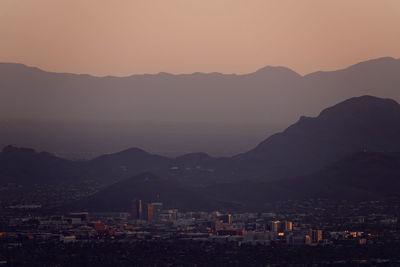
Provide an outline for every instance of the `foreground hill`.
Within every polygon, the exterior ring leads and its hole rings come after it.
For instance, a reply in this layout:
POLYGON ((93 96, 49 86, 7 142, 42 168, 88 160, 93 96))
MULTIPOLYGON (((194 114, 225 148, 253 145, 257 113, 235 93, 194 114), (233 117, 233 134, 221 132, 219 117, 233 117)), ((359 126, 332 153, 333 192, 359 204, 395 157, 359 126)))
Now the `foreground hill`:
POLYGON ((209 187, 205 190, 210 197, 217 197, 222 201, 231 201, 244 209, 262 210, 264 206, 273 201, 286 200, 290 199, 294 200, 298 199, 319 198, 335 200, 373 200, 391 197, 400 197, 400 153, 396 152, 358 152, 342 159, 317 172, 307 176, 268 182, 242 181, 238 182, 217 184, 209 187))
POLYGON ((162 202, 166 208, 177 208, 181 210, 211 210, 220 209, 229 205, 225 203, 217 201, 201 193, 201 191, 184 186, 172 179, 161 178, 151 173, 143 173, 112 185, 99 192, 76 203, 69 208, 76 209, 84 209, 92 211, 130 211, 132 208, 132 202, 136 199, 140 199, 145 203, 158 202, 162 202))
POLYGON ((244 181, 216 184, 206 187, 194 188, 180 183, 173 179, 160 178, 150 173, 144 173, 117 183, 105 189, 74 204, 71 209, 80 210, 84 209, 94 211, 130 211, 133 199, 141 199, 146 202, 160 201, 164 203, 166 207, 184 210, 200 210, 231 209, 261 211, 272 202, 282 200, 297 200, 313 198, 320 198, 334 200, 374 200, 392 197, 400 197, 400 153, 390 152, 358 152, 342 159, 319 171, 307 176, 268 182, 244 181))
POLYGON ((297 189, 305 195, 310 195, 314 197, 319 197, 334 198, 338 199, 343 198, 347 199, 356 198, 378 198, 394 196, 400 197, 400 152, 359 152, 336 162, 327 168, 301 179, 295 184, 297 189))
POLYGON ((157 155, 151 154, 138 148, 131 148, 120 152, 111 154, 103 155, 87 162, 86 167, 91 176, 95 177, 107 184, 129 178, 140 173, 152 171, 155 172, 161 170, 168 170, 172 163, 172 159, 157 155))

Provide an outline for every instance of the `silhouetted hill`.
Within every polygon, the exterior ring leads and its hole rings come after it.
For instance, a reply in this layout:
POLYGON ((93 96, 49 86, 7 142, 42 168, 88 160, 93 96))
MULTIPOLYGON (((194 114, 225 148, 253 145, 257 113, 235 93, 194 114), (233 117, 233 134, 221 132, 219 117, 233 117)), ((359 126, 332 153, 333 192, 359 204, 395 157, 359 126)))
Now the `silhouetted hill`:
POLYGON ((400 153, 390 152, 358 152, 342 159, 319 171, 307 176, 280 180, 268 182, 264 181, 242 181, 226 183, 219 183, 203 188, 195 188, 183 185, 173 179, 161 178, 150 173, 143 173, 110 186, 96 194, 74 204, 71 209, 86 209, 96 211, 123 211, 130 210, 132 200, 141 199, 146 202, 162 201, 169 209, 174 207, 185 210, 203 210, 222 209, 261 210, 272 201, 292 199, 322 198, 336 200, 344 199, 353 200, 372 200, 395 196, 399 196, 400 184, 400 153))
POLYGON ((290 199, 294 200, 314 198, 319 198, 335 200, 340 200, 344 199, 351 200, 373 200, 396 196, 399 197, 400 187, 400 153, 396 152, 359 152, 339 160, 325 168, 310 175, 302 177, 296 177, 268 182, 264 181, 243 181, 228 183, 223 183, 210 186, 205 190, 210 197, 218 197, 220 201, 234 202, 240 208, 247 209, 260 210, 271 201, 287 200, 290 199))
POLYGON ((56 157, 48 153, 44 152, 39 153, 30 148, 19 148, 12 146, 6 146, 0 153, 0 183, 34 184, 47 183, 58 183, 68 181, 77 181, 86 177, 81 164, 77 162, 74 162, 56 157))
POLYGON ((301 179, 296 183, 299 190, 306 194, 318 197, 337 198, 360 198, 373 197, 378 198, 383 197, 387 197, 395 195, 399 196, 400 184, 400 152, 359 152, 340 160, 328 167, 311 175, 301 179))
POLYGON ((276 134, 268 138, 250 151, 234 157, 238 167, 239 177, 244 173, 249 173, 249 178, 272 179, 305 175, 322 168, 347 155, 363 150, 374 151, 400 151, 400 106, 396 101, 369 96, 362 96, 349 99, 322 111, 318 117, 314 118, 304 117, 281 133, 276 134))
POLYGON ((143 173, 112 185, 101 191, 73 205, 71 209, 87 209, 93 211, 130 211, 132 208, 132 201, 136 199, 141 199, 144 203, 157 202, 162 202, 166 208, 178 208, 181 210, 211 210, 223 207, 223 203, 220 203, 200 193, 200 191, 185 187, 176 181, 171 179, 161 178, 151 173, 143 173))
POLYGON ((104 155, 89 161, 84 165, 91 176, 96 178, 106 184, 110 184, 140 174, 138 173, 149 172, 164 177, 172 177, 186 184, 195 185, 201 184, 204 181, 214 180, 214 175, 210 175, 214 169, 225 170, 224 162, 228 160, 214 158, 204 153, 193 153, 187 154, 174 158, 170 158, 152 154, 137 148, 132 148, 116 153, 104 155))
POLYGON ((106 183, 110 183, 122 180, 133 176, 143 172, 153 171, 154 172, 167 169, 171 164, 172 159, 165 157, 152 154, 138 148, 132 148, 116 153, 104 155, 91 160, 87 163, 87 167, 91 176, 95 177, 106 183))

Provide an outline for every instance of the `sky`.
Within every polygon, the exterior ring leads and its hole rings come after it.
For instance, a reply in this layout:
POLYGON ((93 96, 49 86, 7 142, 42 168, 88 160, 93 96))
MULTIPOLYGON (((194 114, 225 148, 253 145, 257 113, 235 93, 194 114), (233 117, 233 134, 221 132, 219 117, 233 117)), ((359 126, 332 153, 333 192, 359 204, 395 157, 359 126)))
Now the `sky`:
POLYGON ((26 0, 0 0, 0 62, 15 62, 38 67, 45 70, 59 72, 86 73, 98 76, 110 75, 123 76, 134 74, 166 72, 175 73, 210 72, 235 73, 250 73, 266 65, 287 66, 301 74, 322 70, 334 70, 368 59, 386 56, 400 58, 400 1, 395 0, 200 0, 26 0))

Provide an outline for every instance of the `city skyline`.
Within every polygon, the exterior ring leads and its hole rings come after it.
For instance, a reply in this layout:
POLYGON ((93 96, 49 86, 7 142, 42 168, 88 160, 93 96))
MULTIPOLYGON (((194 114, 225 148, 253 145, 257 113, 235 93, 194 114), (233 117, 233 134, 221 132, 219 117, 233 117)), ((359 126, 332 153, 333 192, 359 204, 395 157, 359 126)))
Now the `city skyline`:
POLYGON ((400 266, 400 38, 400 0, 134 0, 1 0, 0 8, 0 266, 378 266, 400 266))

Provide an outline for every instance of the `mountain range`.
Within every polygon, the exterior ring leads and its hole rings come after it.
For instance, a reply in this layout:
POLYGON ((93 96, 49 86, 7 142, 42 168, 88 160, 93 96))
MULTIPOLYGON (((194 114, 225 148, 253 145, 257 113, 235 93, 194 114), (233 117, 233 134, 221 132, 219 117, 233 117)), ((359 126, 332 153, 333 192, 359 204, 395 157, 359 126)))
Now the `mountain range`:
POLYGON ((203 151, 216 155, 230 155, 239 153, 256 144, 268 135, 283 129, 285 125, 292 124, 301 115, 316 116, 321 109, 354 96, 369 95, 391 98, 400 102, 400 59, 385 57, 358 63, 347 68, 334 71, 317 72, 302 76, 288 68, 267 66, 253 73, 240 75, 215 73, 199 73, 175 75, 166 73, 137 75, 125 77, 98 77, 65 73, 53 73, 20 64, 8 63, 0 63, 0 141, 0 146, 15 144, 38 148, 48 151, 63 153, 78 151, 97 155, 120 150, 125 147, 140 146, 153 153, 176 156, 185 151, 203 151))
POLYGON ((231 157, 215 158, 203 153, 194 153, 172 158, 152 154, 137 148, 128 149, 117 153, 105 155, 86 161, 72 161, 58 158, 48 153, 38 153, 33 150, 8 146, 0 154, 0 181, 30 184, 37 183, 56 183, 62 180, 72 180, 93 179, 105 185, 98 193, 82 200, 80 207, 85 208, 95 207, 110 210, 121 210, 135 197, 154 199, 157 194, 163 202, 183 208, 204 209, 225 206, 249 206, 254 207, 259 204, 279 199, 315 197, 342 198, 378 198, 397 194, 399 188, 400 160, 400 106, 395 100, 366 96, 361 96, 348 99, 324 110, 316 117, 302 117, 295 123, 282 132, 271 136, 249 151, 231 157), (99 207, 92 203, 103 203, 99 207))

